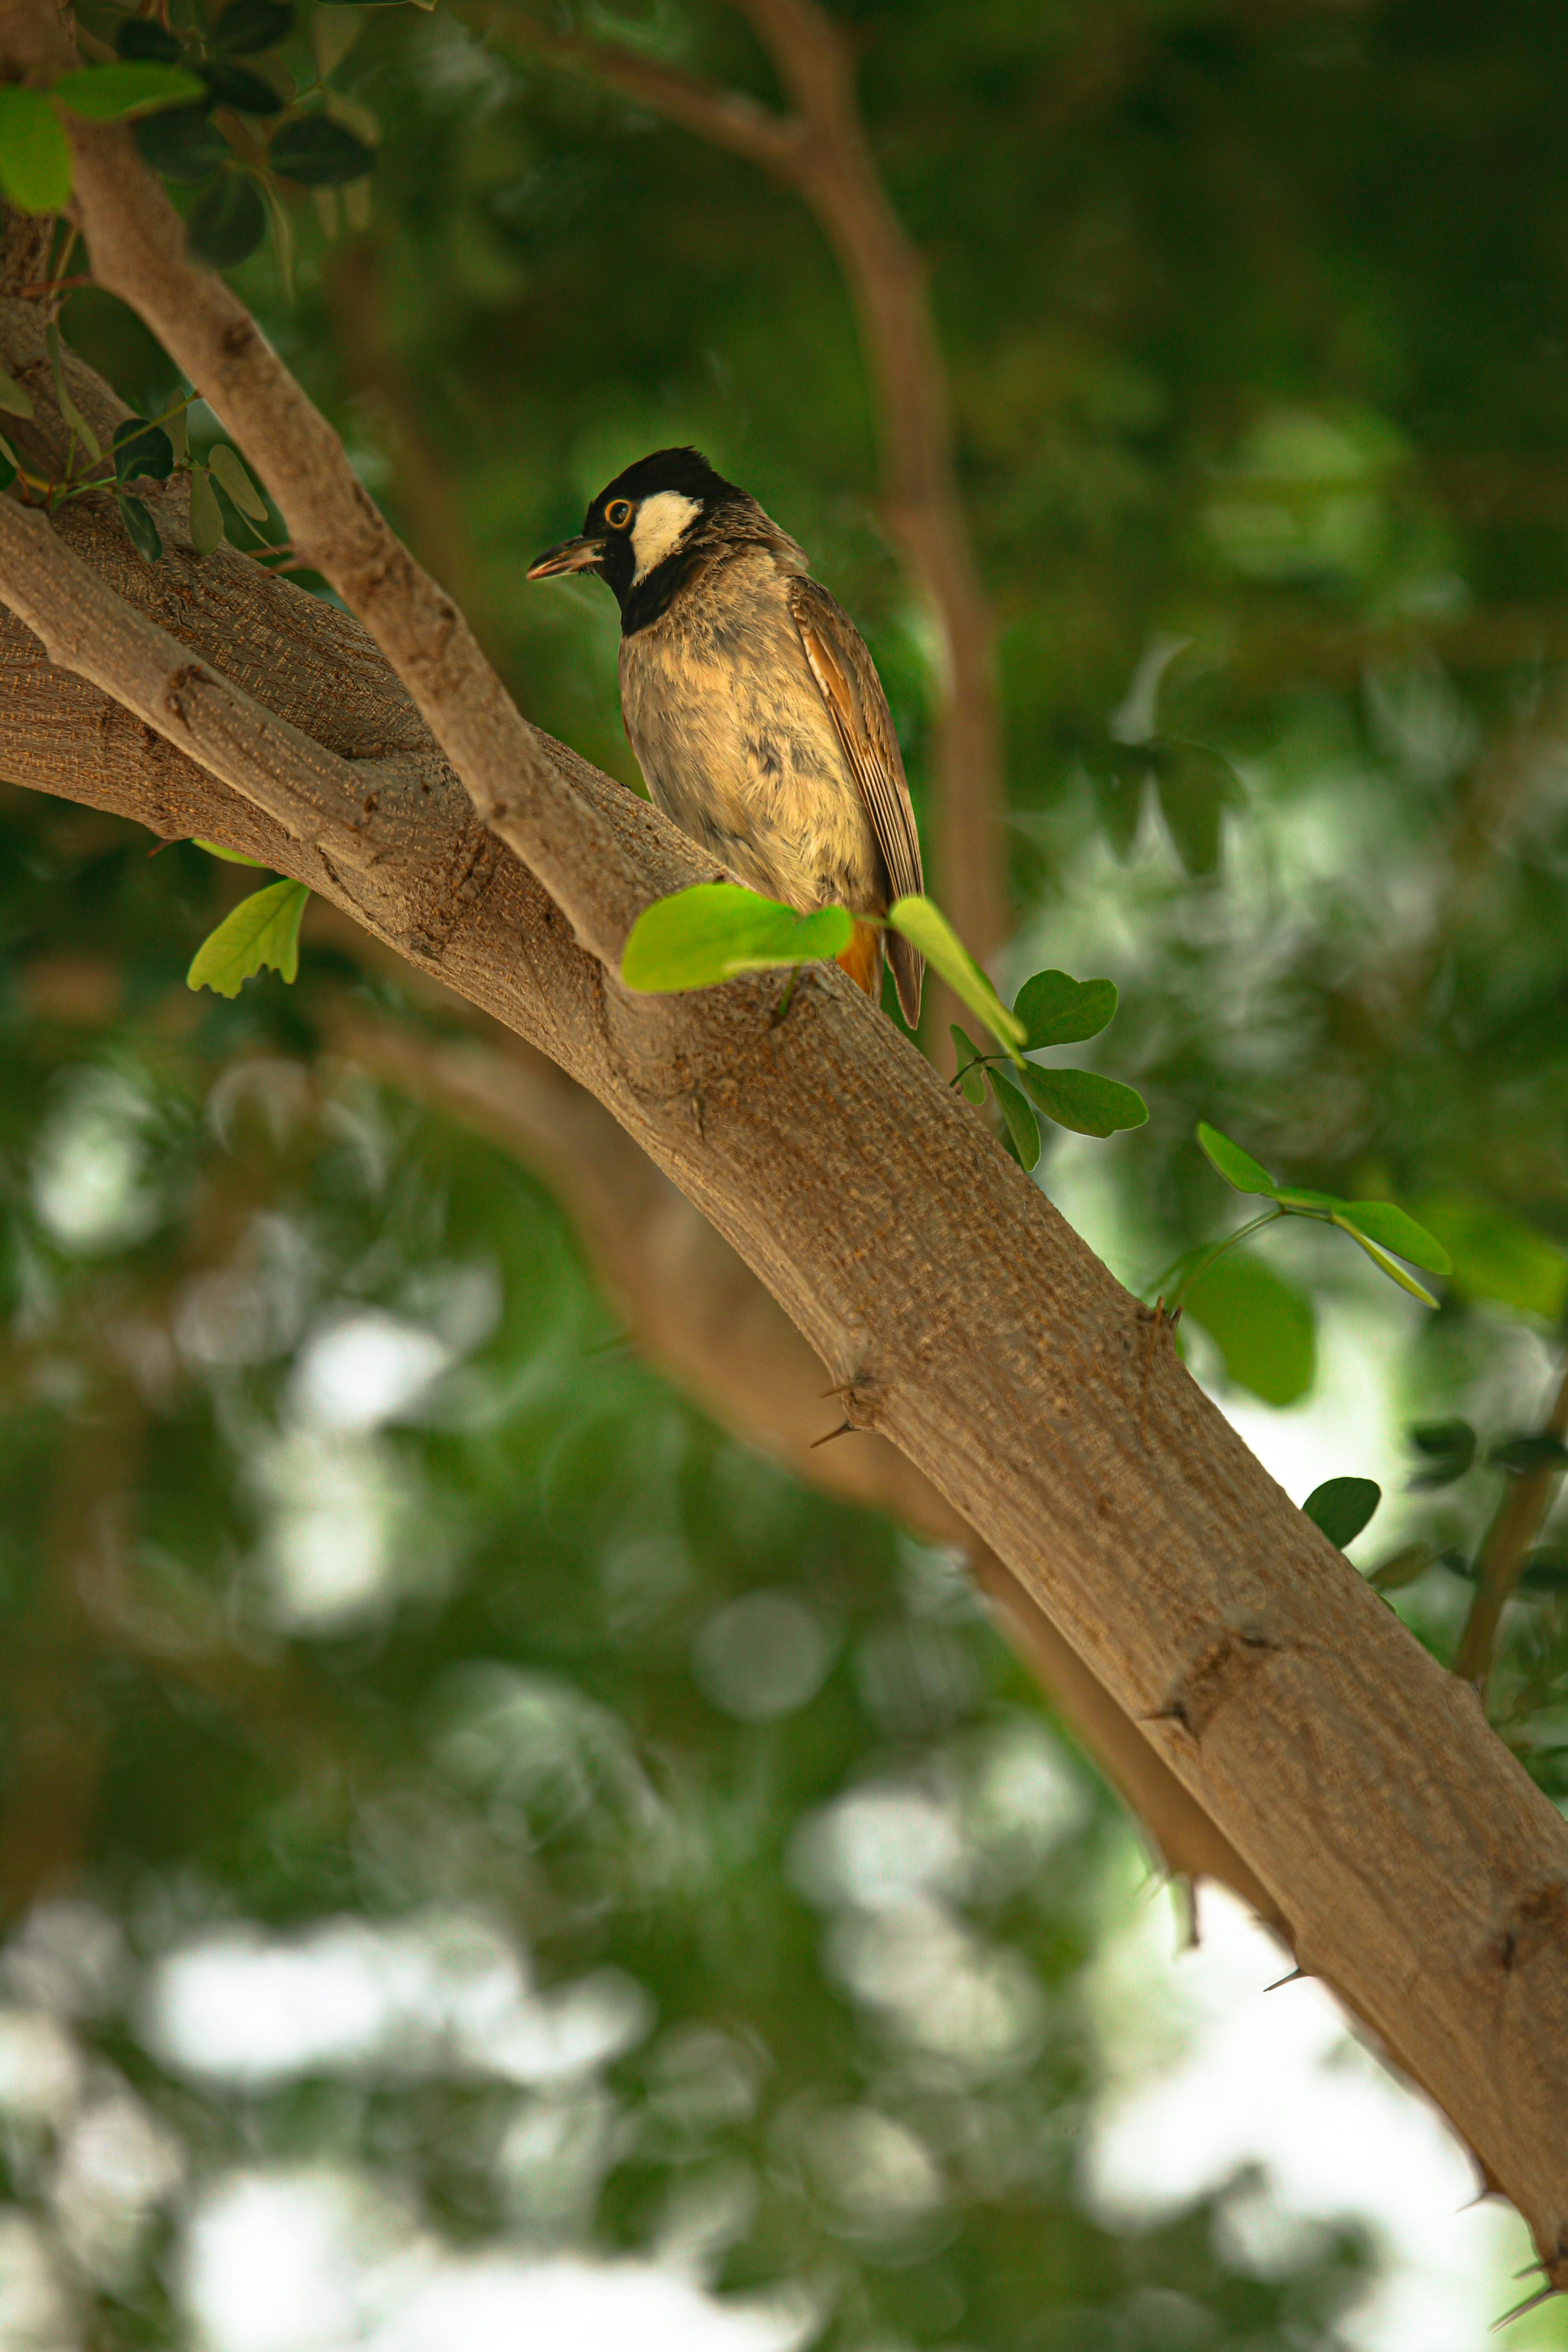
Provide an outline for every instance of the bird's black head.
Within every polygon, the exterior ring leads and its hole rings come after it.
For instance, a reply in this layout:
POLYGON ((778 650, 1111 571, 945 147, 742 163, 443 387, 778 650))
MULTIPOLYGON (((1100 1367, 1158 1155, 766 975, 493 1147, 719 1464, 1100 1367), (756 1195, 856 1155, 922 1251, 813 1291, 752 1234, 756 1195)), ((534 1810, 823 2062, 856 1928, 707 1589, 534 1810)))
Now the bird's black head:
POLYGON ((738 519, 753 505, 744 493, 720 476, 698 449, 688 446, 656 451, 626 467, 590 502, 581 535, 549 550, 531 565, 526 577, 535 580, 577 571, 596 570, 611 587, 621 611, 624 634, 632 634, 664 612, 710 534, 704 528, 728 509, 738 519))

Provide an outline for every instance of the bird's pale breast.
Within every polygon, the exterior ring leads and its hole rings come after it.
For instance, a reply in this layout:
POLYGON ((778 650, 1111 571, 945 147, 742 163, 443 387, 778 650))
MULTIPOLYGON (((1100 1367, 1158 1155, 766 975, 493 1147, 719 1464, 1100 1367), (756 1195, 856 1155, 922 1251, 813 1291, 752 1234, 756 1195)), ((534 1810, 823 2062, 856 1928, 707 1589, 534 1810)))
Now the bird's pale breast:
POLYGON ((689 582, 660 618, 621 642, 619 690, 627 734, 655 803, 743 881, 805 911, 828 902, 873 912, 885 903, 886 886, 870 822, 833 722, 812 676, 786 597, 786 578, 766 551, 746 549, 689 582))

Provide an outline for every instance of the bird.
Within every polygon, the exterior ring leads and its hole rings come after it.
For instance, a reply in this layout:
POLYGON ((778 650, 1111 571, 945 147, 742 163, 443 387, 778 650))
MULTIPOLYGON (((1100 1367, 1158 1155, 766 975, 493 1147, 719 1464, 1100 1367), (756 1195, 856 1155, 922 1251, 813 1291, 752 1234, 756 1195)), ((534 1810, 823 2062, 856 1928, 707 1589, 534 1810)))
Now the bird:
MULTIPOLYGON (((923 890, 920 840, 894 726, 871 654, 847 613, 810 574, 803 551, 751 495, 723 478, 694 446, 658 449, 625 467, 589 504, 581 533, 546 551, 528 568, 528 581, 594 572, 615 593, 620 613, 619 689, 624 725, 654 803, 744 884, 803 914, 838 904, 858 918, 880 918, 898 898, 923 890)), ((886 951, 900 1007, 911 1030, 918 1024, 924 960, 907 939, 860 919, 837 962, 878 1003, 886 951)))

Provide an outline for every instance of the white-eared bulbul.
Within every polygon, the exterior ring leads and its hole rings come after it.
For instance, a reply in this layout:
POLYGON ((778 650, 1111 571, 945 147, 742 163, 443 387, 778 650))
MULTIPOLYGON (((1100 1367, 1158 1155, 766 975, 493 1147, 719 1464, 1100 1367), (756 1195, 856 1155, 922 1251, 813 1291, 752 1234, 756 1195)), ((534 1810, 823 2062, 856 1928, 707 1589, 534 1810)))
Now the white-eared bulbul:
MULTIPOLYGON (((618 676, 624 724, 655 803, 744 883, 803 913, 836 903, 858 915, 881 915, 896 898, 922 889, 921 850, 903 766, 885 695, 868 648, 842 607, 809 576, 802 551, 750 496, 721 477, 695 448, 658 450, 625 469, 590 503, 582 534, 543 553, 528 571, 529 580, 595 570, 615 592, 623 621, 618 676)), ((838 961, 870 995, 879 996, 885 941, 905 1019, 918 1021, 923 960, 900 935, 861 922, 838 961)))

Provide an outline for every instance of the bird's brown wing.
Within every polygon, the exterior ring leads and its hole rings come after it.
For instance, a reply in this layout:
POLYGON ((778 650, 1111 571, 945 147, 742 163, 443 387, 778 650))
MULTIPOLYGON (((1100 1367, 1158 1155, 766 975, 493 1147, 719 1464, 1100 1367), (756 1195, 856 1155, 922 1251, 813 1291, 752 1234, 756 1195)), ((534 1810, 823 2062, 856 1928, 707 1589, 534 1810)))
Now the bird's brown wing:
MULTIPOLYGON (((832 717, 868 814, 888 877, 890 901, 923 889, 920 844, 902 761, 887 700, 869 652, 852 622, 824 588, 805 576, 795 576, 788 583, 789 603, 813 676, 832 717)), ((901 1007, 911 1027, 918 1022, 924 960, 907 940, 890 929, 885 936, 901 1007)))

